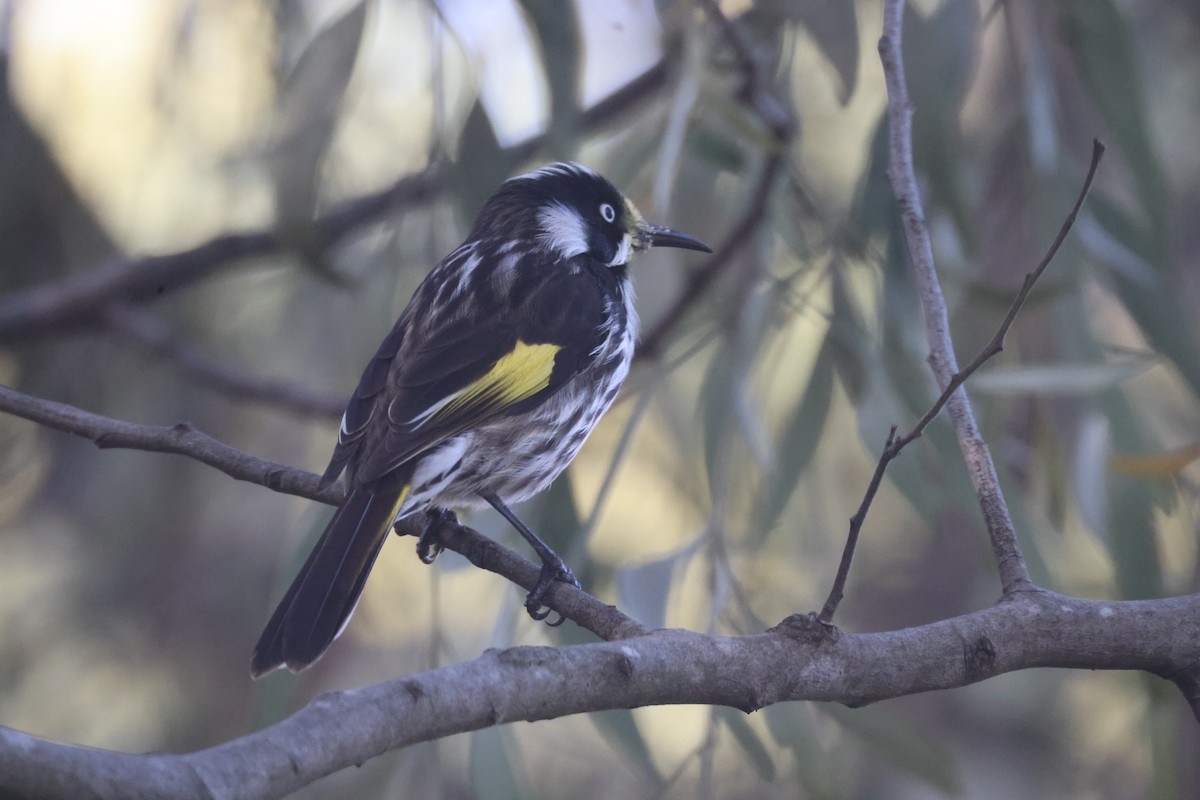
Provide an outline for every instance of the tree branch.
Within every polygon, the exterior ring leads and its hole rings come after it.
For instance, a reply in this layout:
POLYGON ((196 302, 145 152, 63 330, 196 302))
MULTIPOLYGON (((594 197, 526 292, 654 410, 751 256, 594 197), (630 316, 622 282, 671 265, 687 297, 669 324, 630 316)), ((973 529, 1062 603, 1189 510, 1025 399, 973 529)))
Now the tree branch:
POLYGON ((863 523, 879 487, 888 464, 909 444, 919 438, 958 389, 987 361, 1002 351, 1006 337, 1036 283, 1054 258, 1072 227, 1093 183, 1105 146, 1098 140, 1094 140, 1092 158, 1082 187, 1072 208, 1046 253, 1034 270, 1026 275, 1018 293, 993 337, 967 366, 956 372, 937 400, 908 433, 897 437, 897 426, 892 427, 867 489, 857 511, 851 519, 847 541, 832 589, 818 617, 824 623, 830 623, 842 598, 845 584, 863 523))
MULTIPOLYGON (((959 371, 950 334, 947 310, 934 264, 930 238, 917 185, 912 156, 912 108, 907 91, 901 47, 904 0, 885 0, 884 26, 879 48, 888 93, 889 151, 888 176, 899 204, 909 254, 920 295, 930 349, 929 361, 939 387, 945 391, 959 371)), ((979 430, 966 392, 960 386, 953 390, 946 406, 983 513, 1005 597, 1033 587, 988 448, 979 430)))
MULTIPOLYGON (((183 455, 213 467, 238 480, 250 482, 277 491, 333 505, 341 504, 345 494, 339 485, 321 487, 320 476, 257 457, 231 447, 183 422, 172 426, 141 425, 90 413, 69 405, 30 396, 0 384, 0 410, 48 427, 85 438, 102 448, 124 448, 183 455)), ((545 599, 547 606, 603 639, 615 639, 644 634, 647 629, 618 610, 567 584, 556 583, 545 599)), ((472 563, 531 591, 537 580, 540 567, 464 525, 443 531, 443 546, 466 557, 472 563)), ((410 516, 397 525, 398 534, 420 535, 422 522, 410 516)))
POLYGON ((621 641, 554 648, 529 646, 487 651, 476 659, 365 688, 322 695, 295 715, 269 728, 207 750, 184 755, 135 755, 59 744, 0 727, 0 792, 28 796, 195 798, 278 798, 326 775, 394 749, 455 734, 518 721, 535 721, 600 710, 686 703, 725 705, 749 712, 779 702, 800 700, 833 701, 857 707, 888 698, 968 685, 1001 674, 1030 668, 1139 669, 1172 679, 1193 670, 1200 659, 1200 595, 1155 601, 1086 601, 1038 591, 957 618, 895 632, 833 635, 806 617, 791 617, 764 635, 728 637, 673 630, 621 641))
MULTIPOLYGON (((116 258, 52 284, 44 284, 0 297, 0 342, 29 338, 95 321, 104 307, 113 302, 136 304, 179 289, 248 259, 279 253, 285 245, 274 228, 251 232, 223 234, 192 248, 168 254, 135 258, 116 258)), ((435 166, 416 174, 405 176, 383 190, 342 202, 314 223, 318 239, 328 247, 349 234, 395 210, 434 199, 445 190, 445 167, 435 166)), ((608 124, 666 84, 669 65, 662 61, 580 115, 582 129, 595 129, 608 124)), ((544 147, 547 137, 538 136, 510 148, 509 155, 515 162, 529 159, 544 147)))
POLYGON ((276 491, 308 498, 335 505, 343 500, 343 492, 335 486, 321 488, 319 476, 254 456, 231 447, 196 429, 191 423, 181 422, 171 426, 142 425, 94 414, 69 405, 27 395, 0 384, 0 410, 51 428, 91 440, 98 448, 124 448, 183 455, 213 467, 236 479, 261 485, 276 491))
POLYGON ((717 25, 738 62, 741 72, 742 85, 737 95, 767 129, 773 142, 744 212, 710 258, 692 274, 683 290, 653 328, 643 336, 637 354, 639 358, 654 357, 660 353, 667 337, 673 331, 696 302, 720 276, 728 264, 757 230, 766 217, 770 196, 783 170, 787 153, 787 146, 795 134, 795 119, 770 90, 769 77, 755 55, 753 44, 744 30, 726 16, 714 0, 704 0, 704 12, 717 25))

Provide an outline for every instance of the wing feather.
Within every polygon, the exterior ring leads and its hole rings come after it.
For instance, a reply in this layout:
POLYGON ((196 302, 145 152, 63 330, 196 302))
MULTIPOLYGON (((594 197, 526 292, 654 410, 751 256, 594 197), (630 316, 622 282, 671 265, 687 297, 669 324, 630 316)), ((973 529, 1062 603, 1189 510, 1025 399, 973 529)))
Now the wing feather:
POLYGON ((389 358, 382 348, 367 370, 378 369, 377 364, 388 363, 386 385, 378 388, 377 372, 363 379, 353 401, 371 408, 354 441, 343 446, 343 464, 353 462, 353 476, 358 483, 374 482, 416 456, 473 427, 538 406, 591 362, 602 339, 606 299, 597 282, 586 275, 560 270, 533 285, 533 289, 485 305, 468 299, 455 308, 434 308, 427 303, 449 276, 437 281, 435 270, 400 317, 406 328, 399 350, 389 358), (363 389, 375 389, 370 398, 362 394, 363 389))

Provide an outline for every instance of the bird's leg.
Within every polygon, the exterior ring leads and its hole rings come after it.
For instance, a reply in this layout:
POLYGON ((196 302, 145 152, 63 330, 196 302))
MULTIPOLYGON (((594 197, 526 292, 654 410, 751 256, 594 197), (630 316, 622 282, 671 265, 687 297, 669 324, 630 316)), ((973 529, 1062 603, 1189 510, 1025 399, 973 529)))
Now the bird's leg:
MULTIPOLYGON (((550 609, 543 610, 543 599, 555 581, 561 581, 572 585, 577 588, 581 588, 580 583, 559 556, 511 511, 506 504, 494 495, 486 494, 481 496, 501 514, 526 540, 542 560, 542 568, 537 582, 525 601, 525 608, 532 618, 539 621, 544 620, 550 614, 550 609)), ((560 617, 558 621, 547 624, 554 626, 561 625, 565 618, 560 617)))
POLYGON ((444 548, 440 535, 443 526, 458 526, 459 522, 455 513, 448 509, 435 507, 426 510, 426 522, 416 546, 417 554, 424 564, 432 564, 444 548))

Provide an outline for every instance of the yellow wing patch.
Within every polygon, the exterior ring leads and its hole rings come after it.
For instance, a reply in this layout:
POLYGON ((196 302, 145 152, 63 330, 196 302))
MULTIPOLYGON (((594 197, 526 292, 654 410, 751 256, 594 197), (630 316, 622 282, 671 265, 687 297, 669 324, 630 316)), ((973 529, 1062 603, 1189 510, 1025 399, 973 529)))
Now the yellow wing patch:
POLYGON ((510 406, 527 399, 548 386, 553 369, 556 355, 562 349, 560 345, 545 343, 532 345, 518 340, 514 349, 499 359, 487 373, 450 397, 433 414, 438 417, 454 413, 462 408, 476 405, 495 404, 502 408, 510 406))

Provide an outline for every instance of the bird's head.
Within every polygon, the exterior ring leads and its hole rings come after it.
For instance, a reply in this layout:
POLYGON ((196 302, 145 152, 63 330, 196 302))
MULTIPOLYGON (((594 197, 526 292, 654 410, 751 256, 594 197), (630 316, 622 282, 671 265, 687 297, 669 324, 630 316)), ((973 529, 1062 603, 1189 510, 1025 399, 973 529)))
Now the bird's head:
POLYGON ((610 267, 624 266, 633 254, 656 246, 681 248, 712 252, 709 247, 694 237, 662 226, 647 223, 634 205, 607 180, 587 167, 574 163, 556 163, 507 180, 487 202, 479 214, 471 238, 504 238, 528 241, 567 260, 585 254, 610 267))

